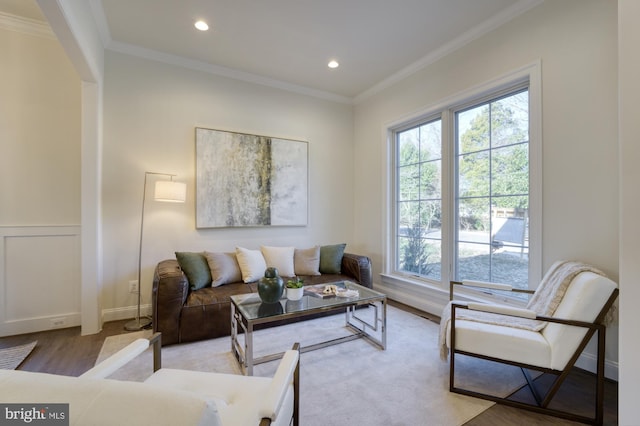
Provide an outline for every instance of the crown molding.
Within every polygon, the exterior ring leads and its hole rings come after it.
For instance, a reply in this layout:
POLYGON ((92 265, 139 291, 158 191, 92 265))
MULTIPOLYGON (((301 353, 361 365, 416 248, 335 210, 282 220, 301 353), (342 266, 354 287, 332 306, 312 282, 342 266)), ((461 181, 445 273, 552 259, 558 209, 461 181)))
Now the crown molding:
POLYGON ((491 19, 486 21, 480 25, 475 27, 419 60, 401 70, 385 79, 353 98, 353 103, 357 104, 416 73, 473 41, 501 26, 509 21, 535 7, 543 3, 545 0, 522 0, 510 7, 505 9, 491 19))
POLYGON ((318 98, 334 102, 349 104, 353 103, 352 98, 289 83, 283 81, 262 76, 225 67, 162 52, 130 44, 112 41, 106 48, 112 51, 156 61, 189 69, 208 73, 220 76, 279 89, 304 95, 318 98))
POLYGON ((50 26, 46 22, 27 18, 7 13, 0 12, 0 29, 2 29, 40 37, 55 40, 57 39, 50 26))
POLYGON ((108 46, 112 41, 110 31, 106 17, 104 11, 102 0, 89 0, 90 9, 97 27, 98 33, 100 37, 103 47, 108 46))

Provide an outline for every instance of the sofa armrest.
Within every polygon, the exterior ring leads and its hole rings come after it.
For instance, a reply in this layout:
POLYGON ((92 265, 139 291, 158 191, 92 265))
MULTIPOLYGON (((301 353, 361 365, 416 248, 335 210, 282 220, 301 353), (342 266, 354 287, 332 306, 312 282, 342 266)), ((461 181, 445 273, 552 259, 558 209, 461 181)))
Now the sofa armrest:
POLYGON ((181 269, 176 259, 168 259, 159 262, 155 269, 152 292, 153 332, 162 332, 162 345, 170 344, 179 342, 179 336, 181 311, 189 293, 189 283, 187 278, 181 269))
POLYGON ((373 288, 372 279, 372 266, 370 258, 366 256, 348 253, 344 253, 341 266, 343 274, 348 275, 357 280, 359 284, 365 287, 373 288))

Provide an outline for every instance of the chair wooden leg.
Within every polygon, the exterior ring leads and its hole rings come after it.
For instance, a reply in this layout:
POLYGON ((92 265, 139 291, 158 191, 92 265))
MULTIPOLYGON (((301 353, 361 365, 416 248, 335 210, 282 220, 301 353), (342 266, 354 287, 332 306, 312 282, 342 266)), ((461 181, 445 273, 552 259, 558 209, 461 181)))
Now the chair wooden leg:
POLYGON ((150 345, 153 345, 153 370, 154 372, 158 371, 161 367, 161 332, 157 332, 152 335, 153 336, 149 339, 150 345))
POLYGON ((520 367, 521 370, 524 376, 530 390, 538 406, 542 406, 542 398, 535 384, 535 383, 527 369, 523 368, 525 367, 520 367))
POLYGON ((603 424, 604 411, 604 384, 605 376, 604 372, 605 366, 605 336, 606 328, 604 327, 598 330, 597 367, 596 401, 596 424, 601 425, 603 424))
MULTIPOLYGON (((300 359, 298 356, 298 362, 294 374, 294 397, 293 420, 293 426, 299 426, 299 408, 300 374, 300 359)), ((300 345, 299 343, 294 343, 293 349, 299 351, 300 345)))

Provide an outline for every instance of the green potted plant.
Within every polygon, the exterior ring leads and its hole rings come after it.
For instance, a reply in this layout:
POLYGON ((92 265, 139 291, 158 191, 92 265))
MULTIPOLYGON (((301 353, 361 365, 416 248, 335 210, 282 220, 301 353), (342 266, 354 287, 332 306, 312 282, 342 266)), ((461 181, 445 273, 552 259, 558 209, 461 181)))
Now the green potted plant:
POLYGON ((286 286, 286 295, 287 299, 292 300, 299 300, 302 298, 304 291, 303 284, 303 280, 298 277, 296 277, 287 281, 286 286))

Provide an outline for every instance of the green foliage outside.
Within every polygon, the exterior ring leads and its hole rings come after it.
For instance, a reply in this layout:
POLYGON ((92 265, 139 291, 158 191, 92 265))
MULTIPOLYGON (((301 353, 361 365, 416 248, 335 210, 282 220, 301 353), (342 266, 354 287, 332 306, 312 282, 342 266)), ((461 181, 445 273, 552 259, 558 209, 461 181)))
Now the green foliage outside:
POLYGON ((522 113, 528 102, 527 93, 524 92, 463 113, 476 114, 469 124, 469 128, 461 135, 458 159, 460 229, 488 231, 491 208, 510 208, 522 211, 528 209, 529 178, 528 137, 528 120, 522 113))
POLYGON ((417 224, 407 229, 406 237, 401 238, 400 248, 401 254, 401 264, 400 268, 404 271, 434 278, 440 278, 434 275, 437 271, 434 265, 439 263, 439 250, 422 238, 422 232, 420 226, 417 224))
POLYGON ((400 269, 408 272, 439 279, 439 269, 435 270, 433 265, 440 262, 440 238, 434 238, 433 233, 441 229, 441 129, 440 119, 406 131, 401 134, 398 150, 399 154, 399 207, 398 216, 400 228, 399 249, 400 269))
MULTIPOLYGON (((460 134, 457 152, 458 190, 458 221, 461 230, 489 232, 492 208, 509 209, 516 212, 525 212, 528 208, 529 179, 528 134, 528 91, 517 94, 457 113, 457 127, 460 134)), ((441 147, 441 120, 436 120, 402 132, 398 134, 398 250, 399 268, 404 271, 440 280, 440 274, 442 205, 441 180, 442 170, 441 147)))

